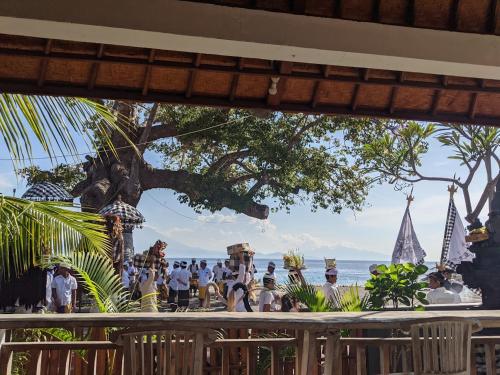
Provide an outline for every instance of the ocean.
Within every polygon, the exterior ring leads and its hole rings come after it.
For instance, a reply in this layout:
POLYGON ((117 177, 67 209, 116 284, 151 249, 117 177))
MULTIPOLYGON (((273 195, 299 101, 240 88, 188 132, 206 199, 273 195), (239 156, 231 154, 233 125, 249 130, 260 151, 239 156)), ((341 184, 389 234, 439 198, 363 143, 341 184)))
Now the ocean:
MULTIPOLYGON (((337 260, 338 278, 338 285, 352 285, 357 284, 361 286, 369 279, 369 266, 374 263, 387 265, 391 262, 373 261, 361 261, 337 260)), ((319 285, 325 283, 325 278, 324 274, 325 268, 325 264, 324 260, 307 260, 306 258, 305 263, 307 269, 303 270, 303 274, 308 282, 319 285)), ((283 259, 277 259, 261 258, 256 256, 254 260, 255 265, 258 272, 256 275, 257 279, 260 279, 267 269, 267 265, 269 261, 273 261, 277 267, 275 271, 278 283, 283 283, 287 280, 288 270, 283 269, 283 259)), ((206 258, 210 270, 216 264, 217 259, 206 258)), ((434 262, 425 263, 430 269, 436 266, 434 262)), ((186 260, 190 264, 190 259, 177 259, 180 260, 186 260)), ((168 260, 172 263, 171 259, 168 260)))

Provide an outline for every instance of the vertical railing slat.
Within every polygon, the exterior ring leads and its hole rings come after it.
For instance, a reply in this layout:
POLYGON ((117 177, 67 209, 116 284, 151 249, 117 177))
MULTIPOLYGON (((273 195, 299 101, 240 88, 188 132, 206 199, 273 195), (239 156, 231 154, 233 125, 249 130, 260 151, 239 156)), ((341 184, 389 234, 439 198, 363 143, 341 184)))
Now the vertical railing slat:
POLYGON ((362 344, 360 345, 356 345, 356 375, 367 375, 366 360, 366 348, 362 344))
POLYGON ((379 347, 380 355, 380 373, 383 375, 388 375, 390 372, 390 346, 388 345, 383 344, 379 347))

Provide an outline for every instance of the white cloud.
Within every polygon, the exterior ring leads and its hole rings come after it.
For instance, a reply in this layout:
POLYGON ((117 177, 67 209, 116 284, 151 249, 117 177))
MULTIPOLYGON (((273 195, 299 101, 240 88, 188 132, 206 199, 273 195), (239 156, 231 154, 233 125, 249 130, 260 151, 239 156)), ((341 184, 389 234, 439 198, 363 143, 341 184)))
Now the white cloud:
POLYGON ((4 173, 0 173, 0 189, 4 189, 11 188, 15 186, 12 182, 12 178, 8 176, 11 174, 4 173))
POLYGON ((213 214, 197 216, 197 220, 203 223, 233 223, 237 221, 237 216, 236 214, 232 214, 226 215, 219 213, 213 213, 213 214))
POLYGON ((144 228, 152 231, 156 234, 162 236, 172 237, 175 235, 180 235, 192 233, 194 232, 194 228, 181 227, 177 227, 161 228, 148 224, 144 224, 144 228))
POLYGON ((323 246, 329 245, 329 242, 322 239, 314 236, 306 232, 302 233, 284 233, 280 235, 280 239, 284 241, 289 247, 294 247, 301 248, 299 247, 317 248, 323 246))

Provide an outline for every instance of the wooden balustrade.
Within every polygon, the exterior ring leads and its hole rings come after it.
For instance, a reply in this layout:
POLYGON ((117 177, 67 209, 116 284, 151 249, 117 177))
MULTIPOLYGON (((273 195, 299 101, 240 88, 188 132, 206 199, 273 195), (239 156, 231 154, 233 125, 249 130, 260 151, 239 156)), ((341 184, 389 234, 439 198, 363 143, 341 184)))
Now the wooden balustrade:
MULTIPOLYGON (((411 341, 410 337, 366 337, 366 329, 405 330, 413 323, 426 319, 447 319, 451 317, 463 317, 478 320, 484 328, 500 328, 500 311, 467 311, 447 312, 398 312, 340 313, 323 314, 309 313, 253 313, 112 314, 32 315, 0 315, 0 375, 9 375, 17 353, 23 353, 25 359, 23 365, 27 375, 127 375, 126 369, 130 362, 130 349, 124 350, 119 338, 120 333, 141 330, 149 331, 148 345, 152 348, 137 357, 138 361, 148 361, 147 365, 142 366, 141 375, 155 374, 160 348, 165 346, 153 344, 158 337, 153 332, 173 331, 174 336, 160 336, 178 346, 175 355, 196 363, 195 367, 183 366, 175 372, 165 370, 164 374, 214 374, 226 375, 239 374, 322 374, 357 375, 407 373, 412 370, 411 341), (108 339, 96 340, 99 335, 92 335, 92 341, 72 341, 14 342, 10 333, 28 328, 38 328, 62 327, 81 333, 91 328, 101 331, 101 327, 118 328, 108 339), (186 332, 212 331, 218 334, 201 345, 197 335, 186 336, 186 343, 174 335, 176 330, 186 332), (198 348, 199 356, 178 351, 187 347, 198 348), (340 337, 340 328, 351 329, 351 337, 340 337), (265 370, 256 367, 263 364, 265 358, 267 365, 265 370), (291 355, 286 358, 281 355, 286 351, 291 355)), ((476 365, 476 352, 480 351, 485 361, 484 370, 486 374, 496 374, 496 358, 495 345, 500 345, 500 336, 473 336, 472 341, 472 374, 478 373, 476 365)), ((139 345, 139 341, 129 341, 129 345, 139 345)), ((162 352, 162 364, 166 358, 162 352)))

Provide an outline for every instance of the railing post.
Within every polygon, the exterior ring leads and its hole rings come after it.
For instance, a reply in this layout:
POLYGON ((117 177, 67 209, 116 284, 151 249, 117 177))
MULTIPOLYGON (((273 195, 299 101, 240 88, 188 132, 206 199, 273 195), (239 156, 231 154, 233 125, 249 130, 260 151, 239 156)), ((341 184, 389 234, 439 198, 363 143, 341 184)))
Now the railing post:
POLYGON ((7 334, 5 329, 0 329, 0 374, 4 374, 7 375, 11 373, 12 357, 12 351, 6 348, 3 344, 5 343, 6 339, 6 334, 7 334))
POLYGON ((280 365, 279 350, 280 348, 274 345, 271 345, 271 375, 279 375, 283 372, 280 371, 280 365))
POLYGON ((340 333, 337 329, 336 331, 328 333, 324 352, 325 356, 325 366, 324 375, 342 375, 342 346, 340 340, 340 333))
POLYGON ((316 340, 318 336, 317 332, 309 330, 304 330, 304 333, 302 345, 302 351, 301 368, 300 375, 312 375, 317 374, 318 370, 317 355, 317 351, 316 340))
POLYGON ((356 362, 357 370, 356 374, 359 375, 365 375, 367 374, 366 363, 366 348, 362 345, 357 345, 356 348, 356 362))

